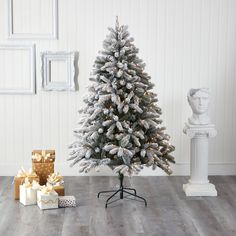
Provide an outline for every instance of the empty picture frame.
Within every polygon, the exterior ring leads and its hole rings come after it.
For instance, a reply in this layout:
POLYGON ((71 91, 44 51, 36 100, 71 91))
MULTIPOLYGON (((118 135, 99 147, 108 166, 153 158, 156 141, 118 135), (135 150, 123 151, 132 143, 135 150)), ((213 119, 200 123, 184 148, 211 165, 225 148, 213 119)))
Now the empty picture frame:
POLYGON ((35 94, 35 88, 36 84, 35 82, 36 78, 35 65, 35 48, 34 44, 26 45, 12 45, 8 44, 6 45, 0 45, 0 94, 35 94))
POLYGON ((47 52, 49 51, 41 53, 42 67, 42 86, 43 90, 48 91, 75 91, 75 63, 74 65, 75 59, 75 52, 47 52))
POLYGON ((8 2, 8 39, 27 39, 29 40, 34 39, 58 39, 58 0, 7 0, 8 2))

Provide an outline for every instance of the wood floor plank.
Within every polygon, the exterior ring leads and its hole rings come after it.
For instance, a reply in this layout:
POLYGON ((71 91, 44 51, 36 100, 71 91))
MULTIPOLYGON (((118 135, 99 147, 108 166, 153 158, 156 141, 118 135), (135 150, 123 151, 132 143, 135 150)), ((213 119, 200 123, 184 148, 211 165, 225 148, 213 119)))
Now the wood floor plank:
POLYGON ((236 236, 236 176, 211 176, 210 181, 215 184, 219 195, 218 197, 186 197, 182 189, 182 184, 187 182, 187 177, 136 177, 130 178, 126 177, 124 181, 125 186, 136 188, 138 194, 147 200, 148 205, 146 208, 143 202, 136 201, 131 197, 119 200, 111 204, 105 210, 105 202, 109 194, 102 195, 98 200, 97 195, 99 191, 119 188, 119 180, 115 177, 65 177, 66 195, 75 195, 78 200, 78 206, 75 208, 70 208, 42 211, 36 206, 31 206, 25 207, 17 201, 13 200, 13 194, 12 177, 0 177, 0 211, 1 215, 0 220, 0 235, 9 236, 26 236, 30 235, 39 236, 113 236, 155 236, 159 235, 192 236, 236 236))

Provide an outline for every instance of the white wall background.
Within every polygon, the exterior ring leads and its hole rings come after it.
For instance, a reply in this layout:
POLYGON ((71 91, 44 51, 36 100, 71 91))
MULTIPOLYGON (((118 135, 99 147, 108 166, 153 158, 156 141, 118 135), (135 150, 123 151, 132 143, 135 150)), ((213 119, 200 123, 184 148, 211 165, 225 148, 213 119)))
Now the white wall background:
MULTIPOLYGON (((236 80, 236 0, 230 0, 91 0, 59 0, 59 40, 7 40, 7 0, 0 0, 0 43, 36 43, 37 95, 0 95, 0 175, 14 175, 21 166, 30 167, 32 149, 55 148, 56 152, 56 164, 57 170, 66 175, 77 175, 76 166, 72 170, 66 161, 67 155, 67 145, 73 140, 72 131, 76 124, 78 109, 82 103, 82 98, 85 93, 93 63, 98 51, 102 46, 102 42, 107 32, 107 26, 115 26, 115 16, 118 15, 121 23, 128 24, 130 33, 135 39, 135 44, 140 50, 140 56, 147 64, 146 70, 152 77, 152 81, 156 84, 155 91, 159 96, 160 105, 163 111, 163 120, 168 132, 172 137, 172 141, 176 148, 175 155, 177 163, 173 168, 176 175, 184 175, 189 174, 189 140, 182 132, 184 123, 190 114, 190 109, 187 103, 186 94, 190 87, 209 87, 212 95, 210 115, 218 130, 218 136, 210 141, 210 160, 209 168, 211 174, 236 174, 236 128, 235 124, 236 114, 235 99, 236 80), (41 91, 40 52, 47 50, 55 51, 72 50, 80 51, 79 63, 79 92, 47 92, 41 91)), ((40 17, 44 17, 43 8, 44 1, 38 1, 38 14, 34 22, 39 32, 43 32, 40 17)), ((24 25, 31 23, 27 20, 17 21, 17 32, 25 29, 38 32, 36 28, 24 25)), ((21 11, 26 12, 27 17, 32 17, 30 10, 17 4, 15 10, 17 15, 21 11)), ((162 171, 145 170, 142 175, 160 175, 162 171)), ((9 63, 5 71, 0 71, 0 81, 8 71, 15 70, 9 63)), ((112 174, 108 171, 103 171, 101 175, 112 174)))

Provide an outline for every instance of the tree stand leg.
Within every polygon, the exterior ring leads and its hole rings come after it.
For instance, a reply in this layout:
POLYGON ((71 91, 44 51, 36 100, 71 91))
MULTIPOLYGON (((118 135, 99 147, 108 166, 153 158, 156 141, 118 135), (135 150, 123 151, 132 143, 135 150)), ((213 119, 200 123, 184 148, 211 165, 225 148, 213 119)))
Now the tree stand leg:
POLYGON ((127 188, 123 186, 123 183, 124 175, 120 173, 119 172, 120 188, 118 190, 114 190, 102 191, 98 193, 97 197, 99 198, 100 194, 105 193, 113 193, 106 201, 105 208, 107 208, 107 205, 111 203, 110 201, 115 195, 120 194, 120 199, 123 199, 124 197, 124 193, 126 193, 126 195, 130 195, 135 197, 144 201, 145 205, 146 206, 147 206, 147 202, 144 198, 139 196, 136 194, 136 190, 133 188, 127 188), (133 191, 134 193, 129 192, 129 191, 133 191))

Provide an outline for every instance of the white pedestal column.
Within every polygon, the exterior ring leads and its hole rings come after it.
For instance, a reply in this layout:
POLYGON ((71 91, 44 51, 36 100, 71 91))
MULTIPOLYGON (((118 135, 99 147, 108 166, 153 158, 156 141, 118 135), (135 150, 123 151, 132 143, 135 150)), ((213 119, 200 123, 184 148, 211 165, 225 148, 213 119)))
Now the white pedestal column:
POLYGON ((191 138, 190 157, 191 155, 190 166, 190 178, 187 184, 183 184, 183 189, 187 197, 188 196, 217 196, 217 192, 213 184, 209 183, 208 176, 208 142, 210 137, 215 137, 217 133, 214 124, 202 125, 192 125, 186 122, 184 129, 184 133, 191 138))

